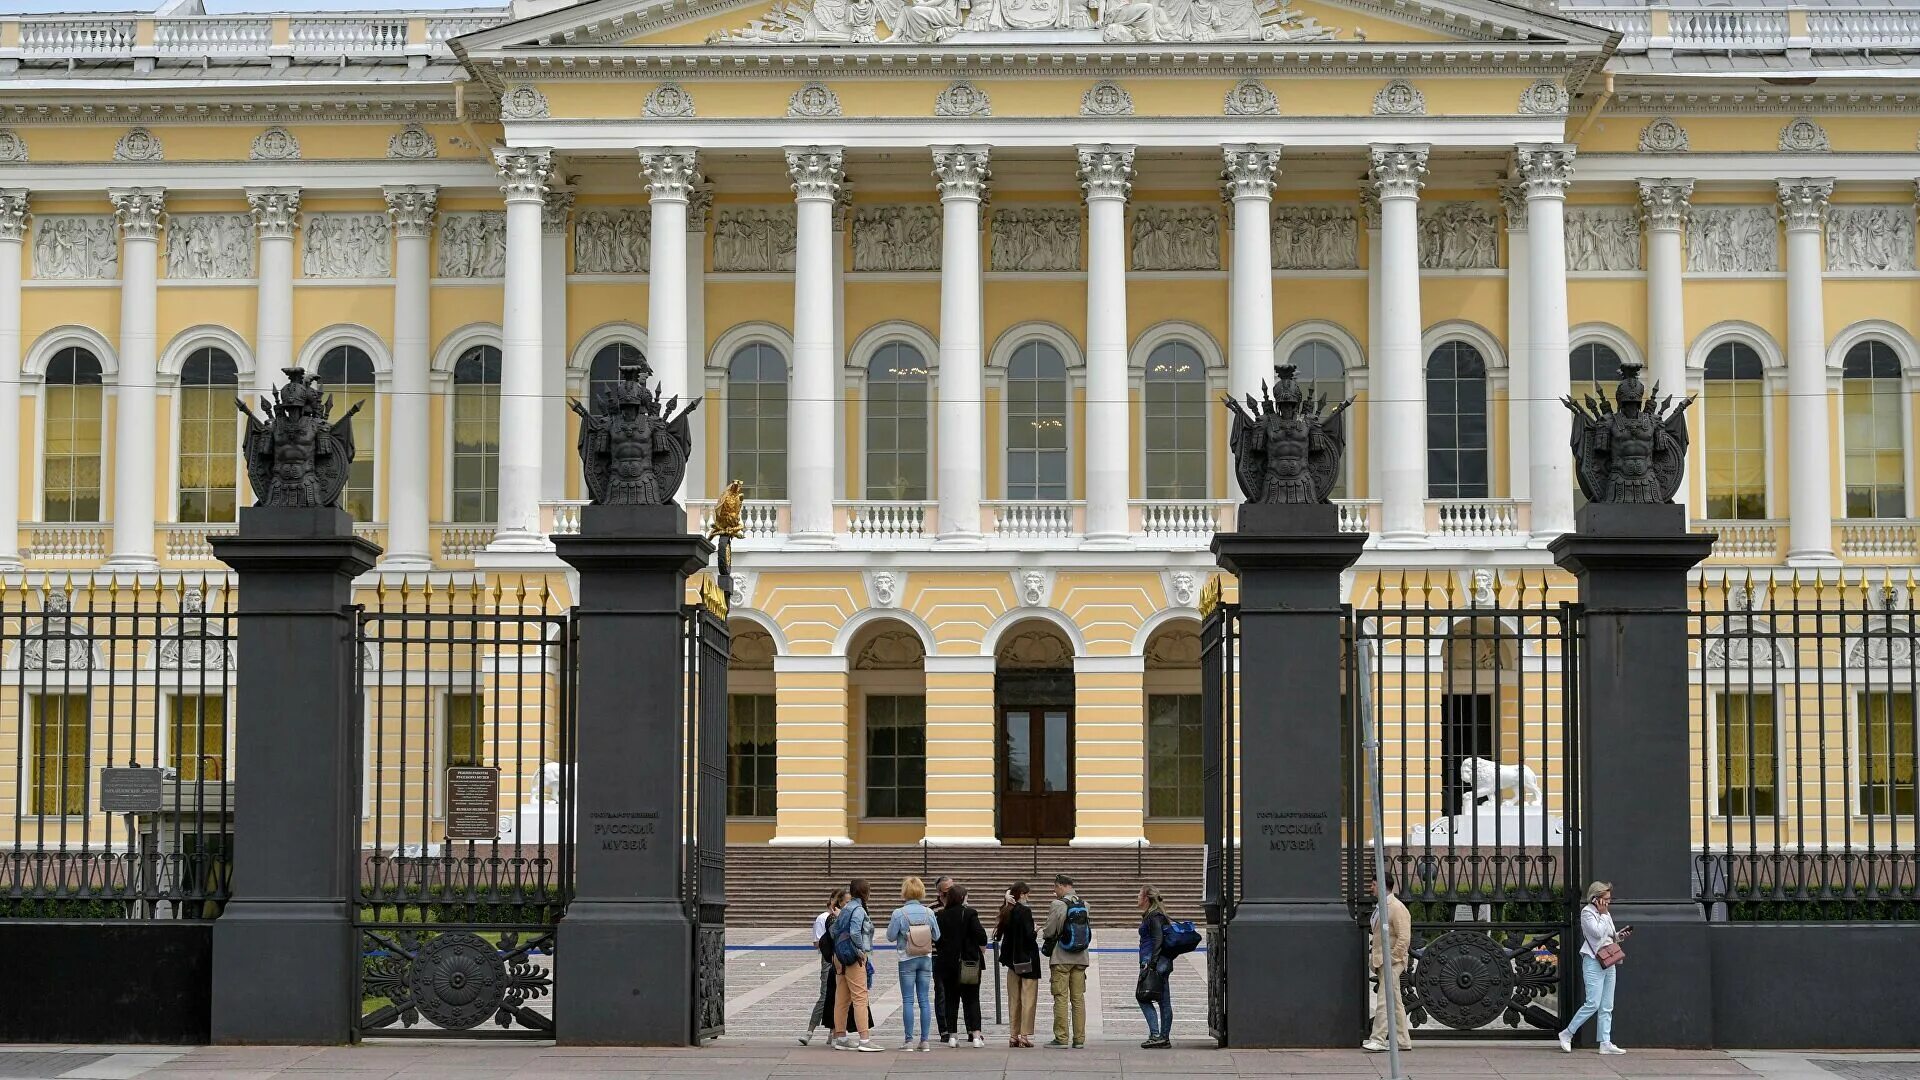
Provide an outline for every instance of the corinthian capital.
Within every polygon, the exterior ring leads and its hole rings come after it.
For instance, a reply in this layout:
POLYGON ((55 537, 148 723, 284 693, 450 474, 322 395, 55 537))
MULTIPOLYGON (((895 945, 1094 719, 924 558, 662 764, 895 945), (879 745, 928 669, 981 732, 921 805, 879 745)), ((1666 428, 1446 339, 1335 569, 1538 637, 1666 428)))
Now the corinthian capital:
POLYGON ((1255 144, 1228 145, 1223 150, 1224 166, 1222 176, 1224 194, 1229 200, 1245 198, 1271 199, 1281 151, 1278 146, 1255 144))
POLYGON ((24 240, 31 217, 29 210, 29 192, 24 189, 0 189, 0 241, 20 242, 24 240))
POLYGON ((977 201, 984 197, 991 177, 988 148, 983 145, 946 145, 933 147, 934 171, 937 189, 941 199, 965 199, 977 201))
POLYGON ((687 228, 690 233, 702 233, 706 231, 714 195, 713 185, 705 178, 701 177, 688 190, 687 228))
POLYGON ((1518 180, 1525 186, 1527 198, 1563 198, 1571 177, 1575 152, 1572 144, 1558 143, 1524 144, 1515 147, 1514 169, 1518 180))
POLYGON ((542 232, 551 235, 563 234, 567 231, 569 219, 577 193, 571 188, 556 188, 548 191, 544 198, 542 206, 542 232))
POLYGON ((666 201, 685 201, 699 177, 696 151, 691 148, 656 147, 640 150, 641 173, 648 181, 650 198, 666 201))
POLYGON ((1499 189, 1500 198, 1507 218, 1507 226, 1510 231, 1517 232, 1525 231, 1528 227, 1527 196, 1526 183, 1508 180, 1501 183, 1499 189))
POLYGON ((300 201, 300 190, 296 188, 254 188, 245 192, 252 215, 256 223, 258 236, 262 239, 292 239, 296 230, 300 201))
POLYGON ((384 192, 388 212, 396 238, 430 238, 437 204, 437 188, 428 186, 385 187, 384 192))
POLYGON ((1694 185, 1693 179, 1657 178, 1643 178, 1638 181, 1639 196, 1643 207, 1646 228, 1651 231, 1661 230, 1676 231, 1684 227, 1688 217, 1694 185))
POLYGON ((1079 183, 1087 200, 1112 199, 1125 200, 1130 196, 1135 152, 1133 147, 1101 144, 1079 146, 1077 150, 1079 183))
POLYGON ((1834 185, 1833 178, 1793 178, 1779 180, 1779 198, 1781 215, 1788 231, 1819 230, 1823 225, 1827 207, 1834 185))
POLYGON ((149 188, 111 190, 108 197, 115 209, 115 218, 127 239, 156 240, 166 224, 165 190, 149 188))
POLYGON ((798 200, 836 200, 844 183, 843 154, 839 147, 808 146, 788 148, 785 153, 793 190, 798 200))
POLYGON ((1367 230, 1378 230, 1381 226, 1381 212, 1379 190, 1370 178, 1359 183, 1359 199, 1362 219, 1367 230))
POLYGON ((1375 145, 1370 149, 1370 163, 1369 178, 1381 199, 1398 198, 1416 198, 1424 183, 1429 147, 1423 144, 1375 145))
POLYGON ((545 149, 504 149, 494 151, 494 162, 503 180, 501 189, 508 202, 543 200, 552 171, 552 151, 545 149))

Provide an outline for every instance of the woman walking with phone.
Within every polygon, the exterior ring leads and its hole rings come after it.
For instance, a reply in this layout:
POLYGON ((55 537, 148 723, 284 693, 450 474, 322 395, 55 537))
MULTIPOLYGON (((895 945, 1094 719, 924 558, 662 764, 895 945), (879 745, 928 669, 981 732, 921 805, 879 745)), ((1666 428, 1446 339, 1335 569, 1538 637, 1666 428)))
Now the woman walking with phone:
MULTIPOLYGON (((985 1047, 981 1021, 979 990, 987 935, 976 911, 966 903, 967 889, 957 882, 949 887, 945 905, 938 914, 940 932, 934 959, 934 975, 945 987, 944 1012, 940 1019, 942 1030, 957 1032, 957 1014, 963 1011, 971 1046, 985 1047)), ((948 1036, 948 1046, 958 1046, 955 1036, 948 1036)))
POLYGON ((1611 883, 1595 880, 1586 890, 1586 902, 1581 912, 1582 941, 1580 959, 1584 989, 1584 1002, 1568 1026, 1557 1035, 1562 1052, 1572 1053, 1572 1040, 1588 1019, 1598 1015, 1599 1054, 1619 1055, 1627 1052, 1612 1042, 1612 1016, 1618 968, 1625 957, 1622 942, 1632 933, 1632 927, 1616 928, 1610 912, 1613 893, 1611 883))

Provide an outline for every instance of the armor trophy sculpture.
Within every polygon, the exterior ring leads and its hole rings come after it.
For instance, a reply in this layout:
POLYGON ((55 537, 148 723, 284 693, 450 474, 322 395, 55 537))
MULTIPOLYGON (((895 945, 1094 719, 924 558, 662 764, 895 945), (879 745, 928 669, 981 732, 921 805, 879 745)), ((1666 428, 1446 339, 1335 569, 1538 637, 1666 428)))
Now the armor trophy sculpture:
POLYGON ((698 397, 676 413, 677 395, 662 406, 655 388, 646 381, 651 372, 644 359, 637 364, 621 365, 618 381, 597 394, 595 411, 584 408, 577 399, 569 399, 570 408, 583 420, 577 447, 592 506, 658 506, 670 504, 684 476, 692 440, 687 417, 701 404, 698 397))
MULTIPOLYGON (((1229 396, 1222 399, 1232 415, 1230 438, 1236 477, 1246 501, 1241 510, 1242 528, 1249 527, 1249 508, 1276 506, 1312 506, 1329 504, 1339 476, 1344 449, 1343 414, 1352 404, 1351 398, 1330 406, 1330 397, 1300 387, 1293 364, 1276 365, 1273 384, 1262 381, 1260 398, 1246 393, 1244 406, 1229 396)), ((1255 519, 1271 518, 1270 514, 1253 510, 1255 519)))
POLYGON ((256 416, 242 399, 234 402, 248 423, 242 446, 248 474, 256 496, 256 507, 337 507, 356 453, 351 422, 363 402, 357 402, 337 420, 328 420, 333 405, 317 378, 298 367, 283 368, 288 383, 274 390, 273 398, 261 397, 264 416, 256 416))
POLYGON ((1671 394, 1662 401, 1657 382, 1650 396, 1639 378, 1640 363, 1621 363, 1619 380, 1612 403, 1602 391, 1597 401, 1590 394, 1577 404, 1569 396, 1560 400, 1575 415, 1571 444, 1580 488, 1590 502, 1604 504, 1669 504, 1680 487, 1689 439, 1684 413, 1693 400, 1690 396, 1675 406, 1671 394))

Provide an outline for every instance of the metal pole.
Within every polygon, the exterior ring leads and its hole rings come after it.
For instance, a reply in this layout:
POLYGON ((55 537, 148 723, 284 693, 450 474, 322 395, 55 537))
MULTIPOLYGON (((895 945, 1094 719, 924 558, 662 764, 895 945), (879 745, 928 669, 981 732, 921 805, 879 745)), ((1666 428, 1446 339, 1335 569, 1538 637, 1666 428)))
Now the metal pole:
POLYGON ((1361 721, 1363 746, 1373 799, 1372 822, 1376 889, 1379 893, 1375 909, 1376 928, 1381 940, 1384 1020, 1387 1028, 1387 1050, 1389 1057, 1389 1080, 1405 1080, 1400 1061, 1393 1003, 1398 1000, 1399 991, 1393 963, 1390 921, 1385 917, 1386 881, 1386 864, 1384 830, 1383 764, 1374 724, 1370 677, 1372 669, 1371 651, 1362 631, 1356 650, 1358 693, 1358 709, 1361 721))

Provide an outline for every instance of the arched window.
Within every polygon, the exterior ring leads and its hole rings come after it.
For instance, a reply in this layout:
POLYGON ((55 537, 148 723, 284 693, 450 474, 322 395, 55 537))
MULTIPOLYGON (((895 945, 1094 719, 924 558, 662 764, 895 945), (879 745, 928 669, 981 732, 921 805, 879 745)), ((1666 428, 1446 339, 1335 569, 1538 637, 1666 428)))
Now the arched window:
POLYGON ((754 341, 739 348, 730 359, 727 399, 727 478, 742 480, 749 495, 757 499, 784 500, 787 496, 787 460, 788 374, 785 359, 774 345, 754 341))
POLYGON ((928 498, 928 371, 924 357, 910 343, 890 342, 877 348, 868 366, 866 433, 866 492, 869 499, 898 500, 923 500, 928 498))
POLYGON ((1447 341, 1438 346, 1429 357, 1426 376, 1427 406, 1428 489, 1429 498, 1484 498, 1489 496, 1489 437, 1485 362, 1479 351, 1464 341, 1447 341))
MULTIPOLYGON (((1344 367, 1340 354, 1330 343, 1322 340, 1307 340, 1293 349, 1286 361, 1297 369, 1296 378, 1303 392, 1309 390, 1335 404, 1346 399, 1347 394, 1344 367)), ((1344 468, 1334 483, 1330 498, 1345 498, 1347 493, 1344 468)))
POLYGON ((317 376, 334 400, 333 416, 338 417, 358 403, 363 406, 353 419, 356 451, 342 499, 344 506, 356 521, 374 521, 375 510, 376 456, 379 450, 376 435, 375 376, 373 362, 365 351, 354 345, 344 344, 328 348, 317 365, 317 376))
POLYGON ((48 522, 96 522, 100 520, 103 461, 103 402, 102 367, 96 355, 81 347, 65 347, 52 356, 46 370, 44 396, 45 421, 42 520, 48 522))
POLYGON ((236 519, 239 416, 232 404, 238 388, 237 366, 232 358, 218 347, 202 347, 189 354, 182 366, 180 381, 180 445, 178 457, 178 501, 176 521, 192 523, 232 522, 236 519))
POLYGON ((1147 361, 1144 392, 1145 446, 1145 497, 1151 499, 1203 499, 1207 497, 1208 393, 1203 359, 1197 349, 1184 341, 1168 341, 1154 348, 1147 361))
POLYGON ((465 523, 489 523, 497 519, 500 422, 501 350, 491 345, 477 345, 462 353, 454 368, 452 491, 451 520, 465 523))
POLYGON ((1705 362, 1706 480, 1706 517, 1715 520, 1760 520, 1767 516, 1767 494, 1764 372, 1761 357, 1751 346, 1740 342, 1726 342, 1712 348, 1705 362))
POLYGON ((617 341, 604 346, 597 351, 590 362, 588 396, 588 405, 591 410, 599 410, 600 394, 619 380, 621 367, 642 363, 644 356, 640 349, 631 343, 617 341))
POLYGON ((1068 498, 1067 403, 1067 383, 1065 359, 1050 342, 1034 339, 1017 346, 1008 363, 1006 386, 1007 414, 1007 470, 1006 493, 1008 500, 1064 500, 1068 498))
POLYGON ((1852 518, 1897 518, 1906 516, 1905 459, 1902 407, 1904 399, 1899 359, 1890 346, 1876 339, 1856 343, 1846 354, 1843 366, 1843 423, 1845 458, 1845 516, 1852 518))
MULTIPOLYGON (((1576 402, 1588 395, 1596 396, 1606 391, 1611 399, 1610 387, 1617 385, 1621 358, 1613 348, 1601 342, 1586 342, 1573 348, 1570 355, 1570 394, 1576 402)), ((1663 388, 1663 392, 1669 392, 1671 388, 1663 388)))

